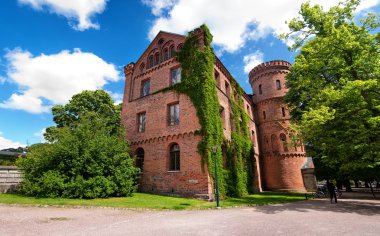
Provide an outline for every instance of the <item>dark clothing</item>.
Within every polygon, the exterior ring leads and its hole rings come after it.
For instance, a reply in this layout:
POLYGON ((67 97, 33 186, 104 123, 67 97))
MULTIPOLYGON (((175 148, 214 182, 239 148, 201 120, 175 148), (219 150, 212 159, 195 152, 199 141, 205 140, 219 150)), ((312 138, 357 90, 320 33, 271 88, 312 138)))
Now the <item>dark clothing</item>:
POLYGON ((329 193, 330 198, 330 202, 332 202, 333 196, 335 200, 335 203, 337 203, 337 197, 335 191, 335 187, 333 183, 328 182, 327 184, 327 188, 329 193))

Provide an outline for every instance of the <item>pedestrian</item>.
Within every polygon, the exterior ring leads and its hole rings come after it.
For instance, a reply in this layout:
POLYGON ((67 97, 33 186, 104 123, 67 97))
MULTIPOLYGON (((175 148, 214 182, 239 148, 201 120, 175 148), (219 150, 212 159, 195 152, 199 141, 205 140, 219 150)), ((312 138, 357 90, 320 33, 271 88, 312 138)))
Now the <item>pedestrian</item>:
POLYGON ((327 188, 329 193, 330 199, 331 204, 332 202, 333 196, 335 200, 335 203, 337 203, 337 197, 335 191, 335 187, 333 183, 331 181, 330 183, 328 179, 327 182, 327 188))

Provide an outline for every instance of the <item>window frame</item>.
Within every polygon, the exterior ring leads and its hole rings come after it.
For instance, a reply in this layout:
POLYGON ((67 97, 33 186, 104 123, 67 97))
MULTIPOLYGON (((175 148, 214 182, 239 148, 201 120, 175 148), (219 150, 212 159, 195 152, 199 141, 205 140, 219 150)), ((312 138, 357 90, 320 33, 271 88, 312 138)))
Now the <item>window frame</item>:
POLYGON ((146 79, 145 79, 141 81, 140 97, 144 97, 150 95, 150 78, 146 79), (148 92, 146 95, 145 92, 144 85, 146 84, 149 84, 148 92))
POLYGON ((180 123, 180 117, 179 106, 179 102, 176 102, 168 104, 168 126, 172 126, 179 125, 180 123), (172 123, 172 116, 171 111, 172 113, 172 107, 174 107, 174 113, 173 115, 175 116, 176 112, 176 106, 177 108, 177 116, 178 117, 174 117, 174 120, 172 123))
POLYGON ((171 143, 169 147, 169 165, 168 170, 172 172, 179 172, 180 170, 180 151, 180 147, 178 143, 171 143), (174 149, 175 145, 177 148, 178 149, 174 149))
MULTIPOLYGON (((176 66, 176 67, 171 68, 170 73, 170 85, 173 85, 181 82, 181 76, 182 68, 180 66, 176 66), (179 74, 179 81, 177 81, 178 79, 176 80, 177 82, 174 83, 173 80, 174 76, 173 78, 173 73, 174 71, 178 71, 178 70, 180 71, 179 74)), ((178 77, 178 72, 176 74, 178 77)))
POLYGON ((276 88, 277 90, 281 90, 282 85, 281 87, 281 81, 280 80, 276 80, 276 88))
POLYGON ((140 133, 144 133, 146 129, 146 113, 144 110, 143 112, 139 112, 137 115, 137 132, 140 133), (141 117, 144 117, 142 120, 141 117))

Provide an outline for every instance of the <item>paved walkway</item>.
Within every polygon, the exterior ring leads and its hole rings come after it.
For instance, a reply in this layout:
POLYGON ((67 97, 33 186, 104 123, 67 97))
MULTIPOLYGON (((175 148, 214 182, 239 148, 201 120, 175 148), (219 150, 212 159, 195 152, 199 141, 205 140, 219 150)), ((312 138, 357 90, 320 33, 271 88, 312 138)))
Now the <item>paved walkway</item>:
POLYGON ((125 235, 254 235, 380 235, 380 200, 353 200, 343 199, 337 204, 331 204, 325 200, 311 200, 285 204, 254 207, 215 210, 183 211, 157 211, 93 208, 88 209, 62 208, 56 208, 52 207, 44 208, 27 207, 0 205, 0 235, 125 235))

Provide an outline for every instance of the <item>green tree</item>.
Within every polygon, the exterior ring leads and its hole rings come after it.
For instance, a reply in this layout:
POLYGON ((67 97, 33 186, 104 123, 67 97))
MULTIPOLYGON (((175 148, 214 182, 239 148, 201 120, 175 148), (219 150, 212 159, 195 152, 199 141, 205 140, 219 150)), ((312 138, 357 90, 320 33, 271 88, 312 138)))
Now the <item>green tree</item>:
POLYGON ((60 114, 55 113, 55 117, 65 117, 65 119, 55 119, 57 123, 53 135, 48 137, 54 137, 52 142, 48 143, 32 145, 27 157, 19 159, 17 163, 23 173, 23 181, 20 188, 21 192, 27 195, 42 197, 92 198, 115 196, 130 196, 136 188, 135 177, 139 169, 134 167, 132 158, 128 154, 128 145, 124 137, 123 130, 114 126, 120 126, 120 120, 114 120, 117 115, 111 98, 105 100, 104 104, 99 103, 89 109, 89 104, 94 104, 83 99, 81 104, 77 102, 90 94, 104 94, 99 91, 92 92, 86 91, 81 94, 75 95, 69 104, 60 107, 68 108, 68 112, 60 114), (114 112, 110 118, 106 116, 106 112, 114 112), (74 111, 73 107, 80 108, 74 111))
POLYGON ((64 105, 57 105, 52 108, 53 120, 57 125, 52 127, 47 128, 44 135, 45 139, 51 142, 55 140, 56 129, 59 128, 68 126, 75 127, 78 122, 80 122, 82 116, 90 112, 94 112, 100 117, 106 120, 108 126, 112 127, 112 133, 117 133, 120 126, 121 104, 115 106, 113 100, 108 93, 103 90, 98 90, 94 91, 84 91, 78 94, 74 95, 71 99, 68 104, 64 105))
POLYGON ((301 5, 300 17, 292 20, 288 25, 292 32, 282 37, 294 40, 293 50, 300 50, 291 69, 291 73, 287 75, 289 91, 285 98, 291 109, 295 127, 300 127, 302 137, 309 148, 307 153, 320 159, 316 162, 322 163, 338 173, 336 177, 347 178, 353 177, 364 170, 370 172, 380 166, 380 47, 379 18, 374 14, 370 13, 358 22, 354 17, 354 12, 360 1, 350 0, 324 11, 320 5, 311 6, 309 2, 301 5))

